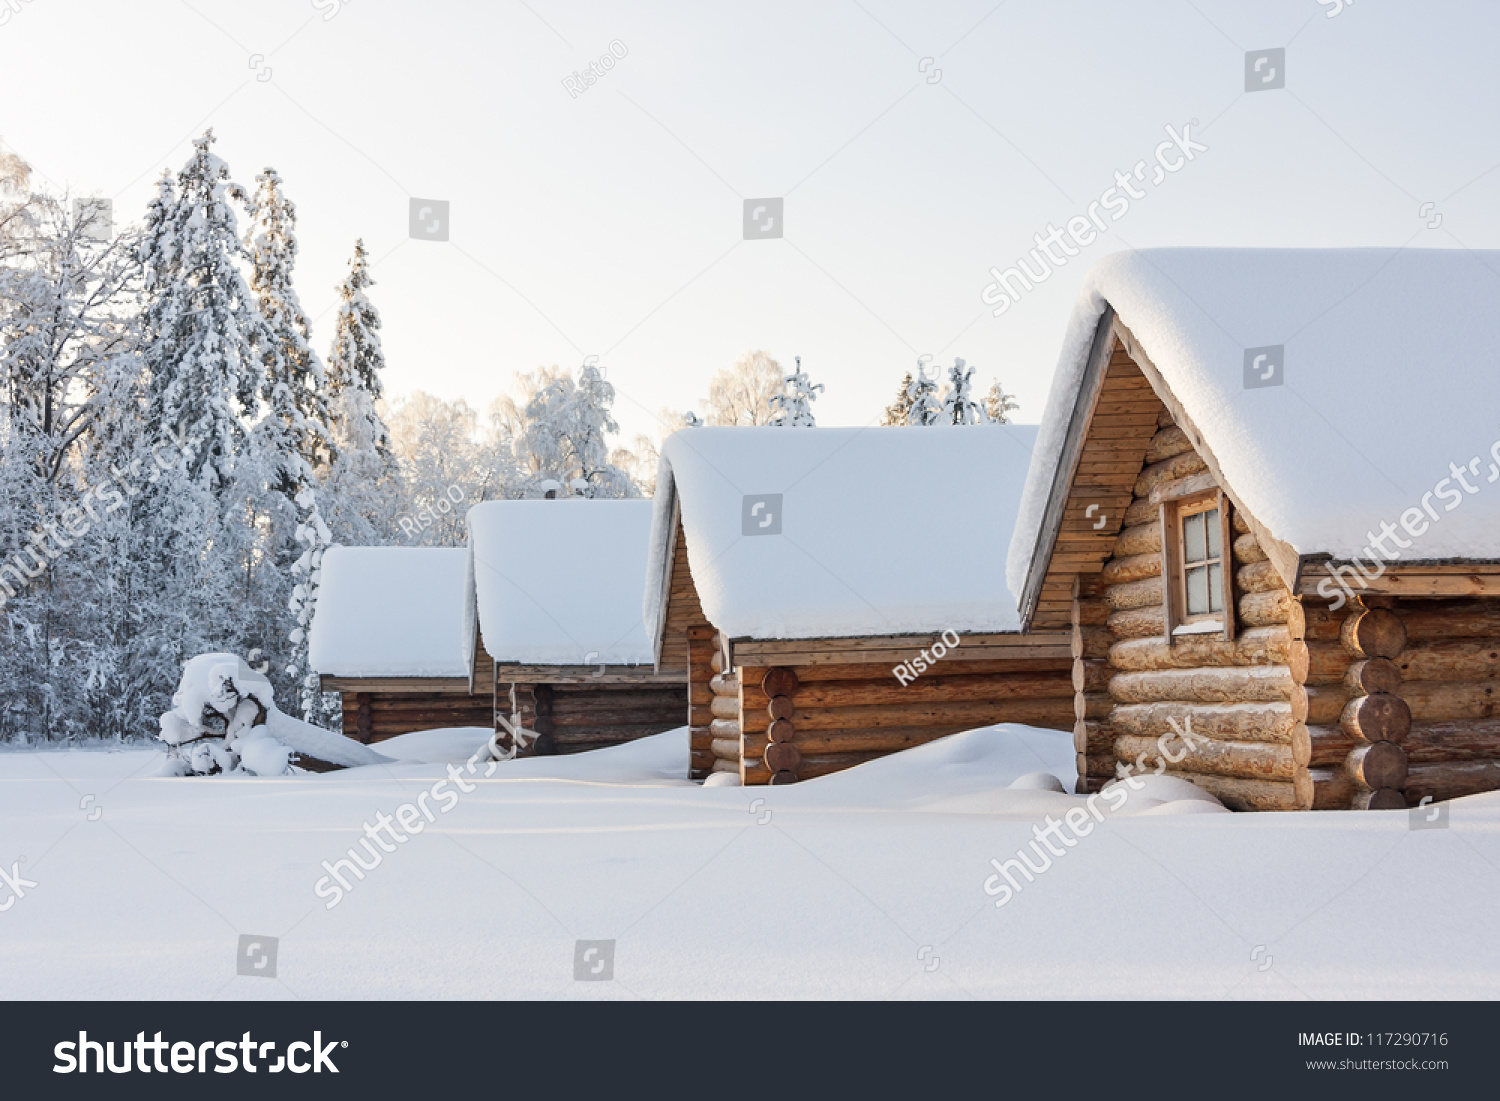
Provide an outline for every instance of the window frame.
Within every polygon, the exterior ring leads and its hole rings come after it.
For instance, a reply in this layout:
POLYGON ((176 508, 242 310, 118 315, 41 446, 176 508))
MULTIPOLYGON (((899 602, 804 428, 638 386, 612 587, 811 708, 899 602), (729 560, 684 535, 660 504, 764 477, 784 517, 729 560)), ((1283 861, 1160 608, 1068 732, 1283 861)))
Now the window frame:
MULTIPOLYGON (((1187 637, 1212 637, 1213 632, 1176 633, 1178 628, 1217 619, 1222 624, 1218 636, 1232 641, 1235 627, 1233 537, 1229 500, 1222 490, 1215 489, 1161 502, 1160 525, 1162 536, 1162 567, 1164 639, 1170 644, 1176 639, 1187 637), (1183 524, 1188 517, 1209 512, 1218 509, 1220 552, 1217 560, 1221 567, 1221 611, 1187 615, 1186 572, 1183 547, 1183 524)), ((1216 560, 1210 557, 1203 560, 1211 564, 1216 560)))

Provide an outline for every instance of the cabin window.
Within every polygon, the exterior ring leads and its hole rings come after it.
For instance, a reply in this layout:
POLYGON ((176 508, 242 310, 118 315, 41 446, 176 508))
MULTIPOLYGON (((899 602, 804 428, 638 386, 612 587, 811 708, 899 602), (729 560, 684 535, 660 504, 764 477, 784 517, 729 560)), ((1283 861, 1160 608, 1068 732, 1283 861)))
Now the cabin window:
POLYGON ((1212 507, 1200 506, 1191 511, 1185 510, 1180 515, 1180 545, 1182 549, 1181 574, 1184 620, 1192 620, 1220 614, 1222 610, 1222 550, 1219 509, 1216 503, 1212 507))
POLYGON ((1222 633, 1226 638, 1232 637, 1232 593, 1230 588, 1232 573, 1228 552, 1230 538, 1226 502, 1222 494, 1216 493, 1162 505, 1162 531, 1168 535, 1164 542, 1165 626, 1168 638, 1196 634, 1222 633))

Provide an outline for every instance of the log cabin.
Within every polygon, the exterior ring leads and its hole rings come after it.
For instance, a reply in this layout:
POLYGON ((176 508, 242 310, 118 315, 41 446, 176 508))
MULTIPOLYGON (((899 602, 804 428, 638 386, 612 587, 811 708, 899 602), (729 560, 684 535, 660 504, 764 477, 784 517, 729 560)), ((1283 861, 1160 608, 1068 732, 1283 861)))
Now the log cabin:
POLYGON ((686 725, 687 693, 683 677, 657 670, 642 614, 647 545, 652 509, 650 500, 564 499, 485 502, 469 511, 464 641, 468 674, 477 695, 486 691, 499 746, 526 755, 567 754, 618 744, 686 725), (524 732, 515 747, 508 727, 524 732))
POLYGON ((658 669, 683 676, 688 686, 692 778, 728 771, 746 785, 788 783, 827 774, 964 730, 1010 721, 1068 731, 1075 722, 1071 638, 1066 626, 1022 637, 1016 605, 1001 568, 1037 428, 1018 424, 936 428, 688 428, 670 436, 663 447, 654 506, 647 614, 658 669))
POLYGON ((342 695, 343 734, 367 744, 410 732, 451 727, 492 726, 491 700, 472 695, 463 640, 466 554, 463 549, 335 546, 324 552, 314 620, 310 626, 309 661, 324 691, 342 695))
POLYGON ((1500 363, 1500 310, 1496 310, 1500 253, 1416 249, 1296 250, 1166 249, 1114 254, 1091 271, 1072 317, 1013 539, 1008 570, 1027 630, 1072 631, 1079 791, 1094 791, 1122 768, 1166 769, 1240 810, 1397 808, 1500 788, 1500 363), (1167 749, 1161 738, 1190 723, 1196 739, 1167 749))

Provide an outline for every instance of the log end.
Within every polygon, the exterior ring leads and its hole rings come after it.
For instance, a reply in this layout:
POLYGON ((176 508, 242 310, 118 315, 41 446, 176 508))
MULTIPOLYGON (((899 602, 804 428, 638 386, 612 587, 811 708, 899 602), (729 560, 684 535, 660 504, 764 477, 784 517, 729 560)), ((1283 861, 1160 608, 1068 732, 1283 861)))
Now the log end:
POLYGON ((772 743, 788 743, 792 741, 795 735, 795 728, 793 723, 784 719, 775 719, 770 724, 767 731, 768 737, 772 743))
POLYGON ((1383 657, 1395 658, 1406 646, 1406 629, 1400 618, 1392 612, 1383 608, 1370 608, 1350 616, 1341 626, 1341 641, 1352 655, 1359 658, 1383 657))
POLYGON ((1357 740, 1369 743, 1385 742, 1400 743, 1405 739, 1411 729, 1411 713, 1407 702, 1402 697, 1386 694, 1358 696, 1347 702, 1341 715, 1340 724, 1346 733, 1357 740))
POLYGON ((1389 788, 1359 793, 1352 803, 1353 809, 1384 810, 1405 809, 1407 805, 1406 800, 1401 791, 1389 788))
POLYGON ((1401 683, 1401 670, 1395 662, 1385 657, 1374 657, 1356 661, 1350 665, 1344 680, 1344 685, 1357 694, 1396 694, 1401 683))
POLYGON ((775 773, 794 773, 803 760, 798 748, 789 742, 772 742, 766 748, 763 756, 766 766, 775 773))
POLYGON ((1347 772, 1365 789, 1376 791, 1384 789, 1399 789, 1406 779, 1408 764, 1407 752, 1400 746, 1388 741, 1381 741, 1371 744, 1358 746, 1350 752, 1346 765, 1347 772))
POLYGON ((797 677, 791 668, 783 666, 770 668, 762 679, 761 688, 768 697, 795 695, 798 685, 797 677))
POLYGON ((776 695, 771 698, 767 708, 768 713, 772 720, 791 720, 795 712, 795 705, 789 695, 776 695))

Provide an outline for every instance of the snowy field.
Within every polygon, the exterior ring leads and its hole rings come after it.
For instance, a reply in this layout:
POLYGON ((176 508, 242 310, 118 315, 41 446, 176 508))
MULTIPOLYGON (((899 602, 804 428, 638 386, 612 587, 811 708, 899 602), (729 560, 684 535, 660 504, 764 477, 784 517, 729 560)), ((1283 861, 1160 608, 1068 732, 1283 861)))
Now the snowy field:
POLYGON ((1152 781, 1071 847, 998 909, 992 860, 1010 860, 1042 825, 1088 803, 1036 785, 1039 770, 1073 783, 1070 735, 1005 725, 957 736, 837 775, 783 788, 700 787, 685 781, 686 730, 580 756, 516 761, 466 780, 455 805, 427 800, 435 821, 394 847, 331 910, 313 887, 383 813, 417 802, 482 743, 485 731, 429 732, 380 744, 397 763, 285 778, 155 778, 161 751, 0 752, 0 868, 35 883, 18 898, 0 884, 0 983, 6 998, 228 999, 465 998, 1497 998, 1500 990, 1500 792, 1453 802, 1447 829, 1413 829, 1406 811, 1234 815, 1152 781), (613 981, 575 981, 576 941, 615 940, 613 981), (276 979, 235 974, 240 935, 277 939, 276 979))

